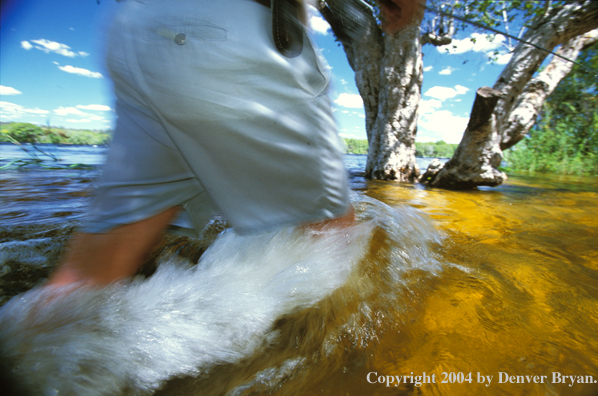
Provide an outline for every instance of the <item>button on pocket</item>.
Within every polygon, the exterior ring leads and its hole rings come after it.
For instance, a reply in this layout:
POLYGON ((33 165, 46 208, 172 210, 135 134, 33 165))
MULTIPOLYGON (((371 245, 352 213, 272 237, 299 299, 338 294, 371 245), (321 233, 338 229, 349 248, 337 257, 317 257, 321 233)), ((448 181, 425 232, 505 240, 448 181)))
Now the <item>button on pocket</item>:
POLYGON ((187 40, 187 36, 183 33, 179 33, 175 35, 174 39, 175 43, 179 45, 183 45, 185 44, 187 40))

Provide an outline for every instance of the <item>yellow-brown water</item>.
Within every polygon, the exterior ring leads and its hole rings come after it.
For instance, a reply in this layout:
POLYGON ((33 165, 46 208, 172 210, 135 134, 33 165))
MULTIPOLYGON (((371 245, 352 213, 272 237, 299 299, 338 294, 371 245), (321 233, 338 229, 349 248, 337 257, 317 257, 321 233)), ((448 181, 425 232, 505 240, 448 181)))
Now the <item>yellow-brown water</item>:
MULTIPOLYGON (((424 284, 411 321, 398 326, 399 335, 383 337, 367 368, 357 376, 363 377, 366 371, 374 370, 382 374, 427 373, 473 373, 473 383, 424 385, 420 387, 421 394, 470 395, 483 394, 533 394, 598 395, 598 384, 580 385, 551 384, 553 372, 569 375, 592 375, 595 382, 598 376, 598 200, 595 179, 567 179, 565 184, 553 179, 512 178, 505 187, 496 190, 457 192, 390 185, 386 183, 368 183, 368 194, 390 204, 409 203, 428 213, 449 237, 440 250, 446 259, 468 268, 470 272, 448 271, 424 284), (499 371, 519 376, 546 375, 545 384, 498 384, 499 371), (495 376, 489 387, 477 384, 477 373, 495 376)), ((387 394, 380 385, 371 385, 377 394, 387 394)))
MULTIPOLYGON (((598 395, 598 364, 598 185, 596 179, 510 177, 506 186, 480 191, 456 192, 383 182, 353 180, 353 187, 366 195, 392 206, 410 206, 426 213, 445 238, 431 245, 432 255, 442 265, 422 268, 414 265, 399 276, 386 268, 393 256, 405 251, 413 255, 406 246, 392 245, 385 229, 377 227, 365 257, 343 286, 313 306, 283 315, 275 323, 276 340, 238 362, 220 364, 200 376, 171 379, 156 395, 417 395, 598 395), (564 376, 575 376, 576 383, 555 383, 564 376), (396 376, 414 376, 396 387, 396 376), (420 386, 413 383, 424 373, 428 376, 420 386)), ((406 216, 405 228, 418 226, 417 219, 406 216)))
MULTIPOLYGON (((303 311, 277 324, 283 333, 282 341, 265 354, 248 360, 245 366, 223 366, 205 379, 172 381, 160 394, 226 394, 237 385, 251 383, 231 394, 321 395, 598 395, 598 232, 596 179, 529 177, 512 177, 504 187, 481 191, 455 192, 382 182, 367 182, 358 186, 368 195, 391 205, 411 205, 427 213, 448 237, 437 249, 438 255, 457 266, 446 268, 436 276, 411 274, 408 287, 403 290, 377 290, 362 296, 348 296, 341 290, 316 308, 303 311), (406 384, 386 383, 387 376, 415 376, 406 384), (424 372, 428 383, 414 384, 424 372), (575 376, 575 384, 563 376, 575 376)), ((371 267, 362 269, 355 282, 363 285, 347 285, 350 290, 368 289, 368 281, 383 289, 393 284, 375 281, 382 271, 371 267)), ((368 260, 375 261, 385 247, 373 246, 368 260)))

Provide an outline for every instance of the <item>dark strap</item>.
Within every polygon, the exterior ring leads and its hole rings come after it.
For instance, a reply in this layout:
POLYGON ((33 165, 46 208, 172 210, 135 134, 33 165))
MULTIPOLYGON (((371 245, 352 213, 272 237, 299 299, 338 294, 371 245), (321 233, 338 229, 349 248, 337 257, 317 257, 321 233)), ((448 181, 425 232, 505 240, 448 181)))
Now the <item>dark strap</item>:
POLYGON ((272 0, 273 24, 273 36, 276 47, 280 53, 289 58, 297 57, 301 54, 303 47, 303 38, 304 28, 299 20, 302 10, 302 4, 300 0, 272 0))
POLYGON ((271 0, 254 0, 257 2, 269 8, 271 7, 271 0))
MULTIPOLYGON (((367 33, 368 29, 371 25, 375 26, 375 21, 373 18, 373 8, 363 0, 328 0, 320 3, 320 11, 331 25, 338 39, 342 41, 360 41, 367 33)), ((410 2, 416 0, 406 0, 410 2)))

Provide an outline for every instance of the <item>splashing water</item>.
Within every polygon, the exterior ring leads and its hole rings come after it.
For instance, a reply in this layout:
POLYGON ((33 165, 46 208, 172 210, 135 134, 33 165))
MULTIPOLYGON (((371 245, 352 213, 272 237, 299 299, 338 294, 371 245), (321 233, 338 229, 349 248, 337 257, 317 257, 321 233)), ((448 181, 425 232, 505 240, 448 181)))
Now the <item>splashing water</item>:
POLYGON ((251 389, 271 390, 301 371, 316 350, 325 356, 341 345, 343 337, 352 343, 363 344, 376 337, 376 332, 401 293, 414 293, 411 285, 422 276, 429 277, 439 273, 443 267, 432 247, 442 239, 425 216, 413 208, 392 208, 364 195, 354 195, 353 199, 359 219, 358 225, 345 229, 319 232, 291 229, 256 236, 242 237, 229 230, 222 233, 194 266, 175 258, 165 259, 153 276, 99 289, 76 288, 58 296, 42 288, 37 288, 14 298, 0 309, 0 350, 14 377, 34 395, 71 395, 151 394, 170 379, 183 376, 208 378, 215 367, 257 358, 274 346, 284 349, 278 366, 271 364, 228 390, 229 395, 239 395, 251 389), (289 339, 310 321, 321 321, 322 334, 288 352, 289 339))

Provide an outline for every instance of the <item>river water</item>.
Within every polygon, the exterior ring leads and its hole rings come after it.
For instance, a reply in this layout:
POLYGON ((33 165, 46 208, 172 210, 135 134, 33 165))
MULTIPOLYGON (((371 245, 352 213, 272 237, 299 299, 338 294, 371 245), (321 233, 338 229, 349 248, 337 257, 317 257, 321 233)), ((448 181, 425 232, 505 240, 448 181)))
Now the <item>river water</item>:
MULTIPOLYGON (((0 283, 2 298, 0 344, 14 376, 37 394, 286 395, 598 395, 598 178, 510 175, 504 186, 461 192, 432 189, 418 185, 363 180, 364 156, 345 156, 360 225, 344 232, 316 234, 294 229, 244 239, 227 230, 223 219, 215 218, 201 240, 167 237, 149 259, 143 274, 131 282, 101 290, 77 290, 63 297, 50 299, 37 288, 9 301, 10 297, 34 287, 47 276, 86 207, 98 170, 69 168, 72 163, 100 164, 104 148, 51 147, 61 169, 42 169, 38 166, 0 172, 0 283)), ((0 145, 3 158, 22 155, 11 146, 0 145)))

